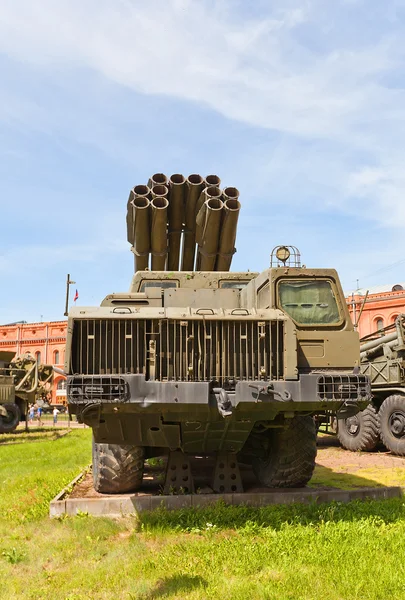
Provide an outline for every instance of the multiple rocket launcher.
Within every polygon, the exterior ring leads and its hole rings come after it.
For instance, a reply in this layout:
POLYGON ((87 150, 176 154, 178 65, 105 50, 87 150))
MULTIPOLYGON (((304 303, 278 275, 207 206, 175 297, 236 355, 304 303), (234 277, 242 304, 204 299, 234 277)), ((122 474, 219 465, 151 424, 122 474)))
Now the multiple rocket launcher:
POLYGON ((137 185, 131 190, 127 205, 127 238, 135 257, 135 271, 149 269, 159 271, 165 270, 172 271, 229 271, 234 252, 238 217, 241 206, 239 200, 239 191, 233 187, 227 187, 221 190, 219 177, 211 174, 205 178, 197 174, 190 175, 186 178, 180 174, 174 174, 168 179, 163 173, 157 173, 150 178, 147 185, 137 185))

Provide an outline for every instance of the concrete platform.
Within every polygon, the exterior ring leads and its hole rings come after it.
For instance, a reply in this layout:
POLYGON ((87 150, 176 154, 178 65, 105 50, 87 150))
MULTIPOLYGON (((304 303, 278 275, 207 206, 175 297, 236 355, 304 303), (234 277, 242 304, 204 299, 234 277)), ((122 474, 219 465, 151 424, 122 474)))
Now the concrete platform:
POLYGON ((137 493, 117 495, 102 495, 95 492, 88 494, 82 484, 89 477, 88 469, 75 479, 50 502, 50 517, 57 517, 65 514, 72 516, 82 512, 95 516, 114 517, 150 511, 162 507, 168 510, 176 510, 184 508, 199 508, 217 503, 221 501, 228 505, 243 505, 259 507, 272 504, 342 502, 371 499, 379 500, 403 496, 403 490, 400 486, 382 487, 363 487, 358 489, 346 490, 333 488, 325 489, 307 488, 279 490, 275 489, 248 487, 245 493, 218 494, 210 493, 205 493, 185 495, 159 495, 154 481, 155 477, 150 475, 150 482, 146 481, 142 491, 137 493), (79 492, 81 484, 84 491, 79 492))

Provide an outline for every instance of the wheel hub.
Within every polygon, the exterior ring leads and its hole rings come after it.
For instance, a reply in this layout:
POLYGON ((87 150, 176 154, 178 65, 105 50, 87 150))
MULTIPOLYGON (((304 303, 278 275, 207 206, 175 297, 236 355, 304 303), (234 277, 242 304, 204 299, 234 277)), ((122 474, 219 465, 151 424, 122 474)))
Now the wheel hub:
POLYGON ((8 411, 7 412, 6 416, 4 416, 0 417, 0 421, 4 424, 7 425, 11 423, 12 423, 15 418, 15 416, 12 412, 8 411))
POLYGON ((389 420, 389 424, 390 430, 395 437, 400 438, 405 435, 405 414, 401 411, 396 411, 391 414, 389 420))
POLYGON ((348 433, 353 436, 355 436, 358 434, 360 427, 360 422, 357 416, 358 415, 356 415, 346 419, 346 424, 348 433))

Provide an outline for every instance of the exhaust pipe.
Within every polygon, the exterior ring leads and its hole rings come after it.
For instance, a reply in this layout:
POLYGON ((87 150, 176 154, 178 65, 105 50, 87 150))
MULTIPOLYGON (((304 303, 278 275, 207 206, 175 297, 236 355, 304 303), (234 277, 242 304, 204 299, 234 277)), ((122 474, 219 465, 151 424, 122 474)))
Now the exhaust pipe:
POLYGON ((181 238, 183 225, 184 209, 184 203, 186 188, 186 181, 183 175, 179 174, 173 174, 169 181, 169 244, 168 267, 168 271, 179 271, 179 265, 181 238))
POLYGON ((228 187, 223 190, 223 195, 224 207, 219 244, 218 257, 215 269, 217 271, 229 271, 231 265, 233 254, 236 252, 235 245, 237 226, 241 205, 239 201, 239 191, 233 187, 228 187))

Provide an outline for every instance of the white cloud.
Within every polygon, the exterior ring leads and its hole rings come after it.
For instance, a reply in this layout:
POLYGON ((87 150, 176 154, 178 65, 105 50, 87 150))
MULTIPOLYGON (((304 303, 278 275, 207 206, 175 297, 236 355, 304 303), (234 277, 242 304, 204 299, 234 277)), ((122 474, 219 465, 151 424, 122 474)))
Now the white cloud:
POLYGON ((312 15, 298 6, 283 11, 278 7, 265 17, 242 20, 232 13, 232 3, 221 2, 212 4, 195 0, 186 2, 156 0, 148 3, 123 1, 54 2, 45 0, 38 4, 25 0, 5 0, 0 11, 0 49, 21 60, 56 69, 73 66, 93 69, 113 81, 147 94, 164 94, 204 103, 225 116, 255 125, 303 135, 343 137, 368 104, 368 112, 377 109, 387 111, 391 108, 388 96, 381 97, 381 88, 370 78, 393 65, 392 49, 388 41, 353 51, 338 48, 324 55, 316 54, 294 38, 294 29, 312 15))
MULTIPOLYGON (((345 42, 345 20, 341 22, 339 42, 326 44, 333 17, 322 2, 277 1, 263 4, 256 16, 253 3, 250 17, 242 16, 231 1, 173 0, 115 0, 59 1, 3 0, 0 10, 0 51, 14 58, 62 78, 65 71, 90 69, 112 82, 145 94, 165 95, 203 104, 228 118, 286 134, 282 152, 263 160, 259 167, 267 178, 276 173, 280 180, 286 171, 291 172, 289 157, 293 154, 295 175, 332 193, 326 201, 348 212, 366 212, 368 218, 375 216, 390 226, 405 225, 405 210, 401 207, 405 184, 402 168, 405 159, 403 140, 405 117, 405 95, 401 85, 391 86, 386 82, 393 73, 402 73, 403 53, 398 32, 382 30, 379 35, 354 44, 345 42), (297 156, 292 135, 313 143, 297 156), (305 34, 311 42, 320 31, 325 45, 316 51, 316 44, 305 42, 305 34)), ((344 0, 333 5, 345 11, 356 10, 362 3, 344 0)), ((32 107, 37 112, 45 119, 40 107, 32 107)), ((341 13, 350 19, 352 13, 341 13)))

